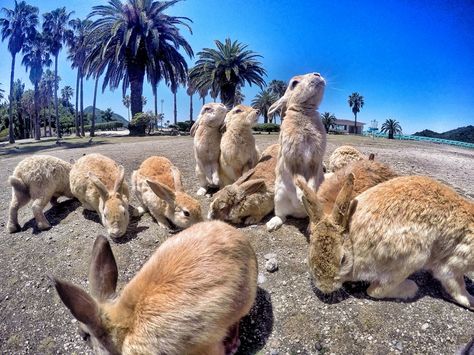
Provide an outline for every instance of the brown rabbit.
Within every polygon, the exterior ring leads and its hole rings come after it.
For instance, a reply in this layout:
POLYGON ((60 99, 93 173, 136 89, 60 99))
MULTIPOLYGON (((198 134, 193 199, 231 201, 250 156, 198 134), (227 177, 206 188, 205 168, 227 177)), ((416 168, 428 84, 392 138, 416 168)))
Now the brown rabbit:
POLYGON ((324 211, 326 214, 330 214, 332 210, 338 194, 347 178, 348 175, 353 174, 355 178, 352 198, 354 198, 358 195, 371 187, 383 182, 389 180, 398 176, 391 168, 384 164, 371 160, 357 160, 338 170, 330 176, 326 178, 317 191, 317 196, 320 202, 324 207, 324 211))
POLYGON ((99 236, 94 244, 89 274, 91 296, 80 288, 68 282, 52 279, 61 299, 81 325, 82 331, 90 335, 95 354, 105 354, 227 355, 235 353, 239 345, 239 322, 250 310, 256 297, 257 281, 257 263, 254 251, 247 237, 236 229, 222 222, 214 221, 196 224, 165 241, 155 252, 133 279, 126 285, 120 294, 115 293, 118 274, 117 267, 111 248, 106 238, 99 236))
POLYGON ((326 146, 326 132, 317 110, 322 99, 325 86, 325 80, 318 72, 304 75, 293 77, 290 82, 284 96, 270 107, 268 114, 272 114, 281 108, 284 117, 279 138, 280 148, 276 170, 275 193, 275 216, 267 224, 267 230, 272 231, 278 229, 284 222, 289 215, 298 218, 306 217, 307 215, 295 186, 294 179, 300 176, 315 192, 324 178, 322 162, 326 146))
POLYGON ((137 210, 141 214, 148 210, 162 228, 170 228, 170 223, 179 228, 186 228, 195 223, 202 221, 202 215, 200 203, 185 192, 182 186, 181 175, 178 169, 165 157, 152 156, 148 158, 140 165, 139 169, 132 173, 132 188, 141 205, 137 210))
POLYGON ((203 106, 200 112, 198 119, 192 127, 190 133, 194 140, 194 154, 196 162, 196 174, 199 180, 200 187, 197 192, 197 195, 205 195, 207 191, 208 187, 219 187, 220 183, 219 178, 219 168, 220 144, 222 135, 221 131, 227 111, 226 107, 222 104, 218 103, 208 103, 203 106))
POLYGON ((317 287, 325 293, 333 292, 341 287, 343 282, 362 280, 371 282, 367 292, 373 298, 411 298, 416 295, 418 288, 415 282, 406 278, 420 269, 430 270, 456 302, 465 307, 474 309, 474 297, 466 291, 464 277, 466 273, 474 271, 474 203, 460 196, 452 189, 428 177, 418 176, 397 177, 372 187, 358 196, 351 202, 352 191, 354 187, 354 175, 350 173, 337 198, 332 214, 326 216, 313 191, 301 180, 296 181, 304 193, 303 201, 310 217, 311 231, 309 258, 309 266, 317 287))
POLYGON ((257 165, 231 185, 226 186, 215 194, 210 206, 208 219, 218 219, 235 223, 253 224, 258 223, 274 209, 274 190, 276 161, 279 149, 279 144, 273 144, 264 150, 257 165))
POLYGON ((238 105, 226 114, 225 123, 226 130, 222 137, 220 148, 221 152, 219 161, 220 165, 220 187, 230 185, 246 172, 255 166, 259 158, 259 154, 257 150, 252 132, 252 127, 258 121, 259 111, 249 106, 242 105, 238 105))

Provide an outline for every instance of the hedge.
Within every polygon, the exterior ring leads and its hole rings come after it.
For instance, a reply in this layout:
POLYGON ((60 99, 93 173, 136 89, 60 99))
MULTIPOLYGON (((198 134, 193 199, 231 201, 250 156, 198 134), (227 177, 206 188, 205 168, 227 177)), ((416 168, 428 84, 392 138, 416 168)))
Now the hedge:
MULTIPOLYGON (((97 123, 95 125, 95 130, 115 130, 123 127, 123 123, 118 121, 109 121, 111 122, 97 123)), ((91 127, 91 125, 85 125, 84 127, 85 131, 90 131, 91 127)))
POLYGON ((270 123, 266 123, 262 124, 257 124, 257 125, 253 127, 253 130, 257 132, 266 132, 269 134, 272 132, 279 132, 280 130, 280 126, 276 124, 270 123))

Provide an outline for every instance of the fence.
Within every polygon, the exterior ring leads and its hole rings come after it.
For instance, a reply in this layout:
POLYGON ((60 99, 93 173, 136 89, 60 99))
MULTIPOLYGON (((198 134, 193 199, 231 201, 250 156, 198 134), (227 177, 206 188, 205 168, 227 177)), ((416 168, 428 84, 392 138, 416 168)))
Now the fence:
MULTIPOLYGON (((441 144, 445 144, 474 149, 474 144, 465 142, 451 140, 436 138, 408 135, 394 135, 394 139, 402 140, 421 141, 434 143, 441 144)), ((379 132, 375 133, 365 131, 363 134, 365 136, 373 136, 377 138, 387 138, 387 134, 379 132)))

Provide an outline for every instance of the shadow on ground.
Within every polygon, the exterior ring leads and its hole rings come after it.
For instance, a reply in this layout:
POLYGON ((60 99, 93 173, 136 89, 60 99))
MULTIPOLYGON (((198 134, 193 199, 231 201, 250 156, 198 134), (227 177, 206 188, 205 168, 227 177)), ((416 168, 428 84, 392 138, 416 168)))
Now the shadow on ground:
MULTIPOLYGON (((419 288, 417 294, 414 298, 406 300, 396 299, 375 299, 367 295, 366 291, 369 285, 368 282, 346 282, 341 289, 330 294, 324 294, 316 287, 313 280, 311 280, 311 288, 318 299, 327 304, 337 304, 351 297, 354 297, 360 299, 367 299, 375 302, 394 301, 402 303, 410 303, 415 302, 424 297, 428 296, 432 298, 442 299, 447 302, 453 303, 457 305, 446 292, 439 281, 434 278, 428 271, 419 271, 408 278, 416 282, 419 288)), ((472 295, 474 295, 474 282, 467 277, 465 277, 466 287, 467 291, 472 295)))
POLYGON ((236 355, 244 355, 255 354, 264 347, 272 332, 274 320, 270 294, 265 290, 259 287, 258 286, 256 300, 249 314, 242 319, 240 326, 240 336, 241 344, 236 355))
POLYGON ((93 146, 97 146, 112 143, 105 141, 93 141, 91 142, 87 141, 76 142, 62 141, 58 142, 60 143, 52 142, 44 142, 44 145, 40 141, 36 143, 26 143, 8 147, 0 148, 0 156, 16 155, 31 154, 35 153, 39 151, 45 151, 59 149, 69 149, 84 148, 93 146))

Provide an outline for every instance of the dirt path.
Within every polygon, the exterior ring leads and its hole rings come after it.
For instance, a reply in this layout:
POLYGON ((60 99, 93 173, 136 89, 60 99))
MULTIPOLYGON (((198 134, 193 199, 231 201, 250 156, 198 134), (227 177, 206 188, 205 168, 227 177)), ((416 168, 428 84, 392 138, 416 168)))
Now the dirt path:
MULTIPOLYGON (((307 221, 291 219, 289 224, 269 235, 263 225, 242 228, 252 241, 258 256, 260 273, 260 286, 257 303, 249 317, 243 323, 241 354, 386 354, 391 353, 422 354, 452 354, 473 336, 474 313, 447 301, 438 283, 425 273, 416 274, 414 278, 421 288, 418 299, 412 302, 375 301, 365 296, 365 284, 348 285, 340 296, 327 299, 314 290, 306 265, 307 242, 300 230, 305 228, 307 221), (276 252, 280 270, 271 274, 265 271, 265 255, 276 252)), ((25 145, 18 148, 0 147, 0 244, 0 354, 83 354, 89 351, 76 331, 77 324, 58 298, 47 277, 52 274, 87 288, 87 271, 91 248, 96 235, 104 231, 94 214, 83 215, 83 211, 78 202, 63 200, 60 206, 49 209, 47 216, 54 226, 51 230, 40 233, 35 231, 30 209, 26 208, 20 211, 20 224, 25 226, 22 232, 13 235, 5 234, 10 190, 5 181, 18 162, 29 154, 36 152, 46 153, 65 159, 77 159, 86 153, 99 152, 112 157, 125 166, 128 178, 144 159, 151 155, 165 155, 181 169, 186 189, 194 193, 198 187, 194 172, 191 137, 135 138, 97 138, 89 145, 86 140, 68 142, 58 146, 53 142, 36 145, 25 145)), ((376 159, 391 164, 400 174, 426 174, 448 183, 465 196, 474 197, 474 151, 447 146, 411 142, 340 136, 330 136, 327 156, 339 145, 352 144, 365 153, 375 152, 376 159)), ((158 227, 146 214, 141 220, 132 222, 124 242, 112 244, 119 268, 119 287, 131 278, 150 255, 170 235, 158 227)), ((256 138, 261 149, 278 140, 276 135, 261 135, 256 138)), ((207 213, 209 201, 203 197, 204 209, 207 213)), ((468 280, 470 292, 474 295, 474 285, 468 280)))

